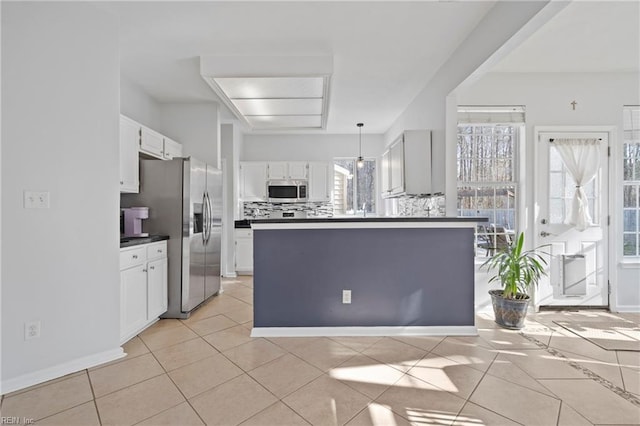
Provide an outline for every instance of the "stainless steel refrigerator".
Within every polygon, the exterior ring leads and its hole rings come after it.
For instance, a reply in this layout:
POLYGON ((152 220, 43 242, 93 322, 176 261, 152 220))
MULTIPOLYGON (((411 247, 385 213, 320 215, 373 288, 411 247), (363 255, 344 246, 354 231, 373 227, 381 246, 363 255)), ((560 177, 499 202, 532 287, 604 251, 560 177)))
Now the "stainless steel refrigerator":
POLYGON ((140 160, 140 193, 135 196, 135 200, 139 205, 149 207, 149 218, 144 222, 145 230, 151 234, 169 234, 168 247, 168 309, 162 318, 188 318, 190 313, 210 297, 218 293, 220 289, 220 270, 222 207, 222 174, 220 170, 193 158, 177 158, 169 161, 155 160, 140 160))

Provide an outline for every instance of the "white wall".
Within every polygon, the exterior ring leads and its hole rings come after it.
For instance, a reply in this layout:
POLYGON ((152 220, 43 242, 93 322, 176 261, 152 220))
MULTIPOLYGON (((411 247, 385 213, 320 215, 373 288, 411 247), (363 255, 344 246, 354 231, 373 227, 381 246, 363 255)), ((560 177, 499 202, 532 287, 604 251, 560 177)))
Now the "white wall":
MULTIPOLYGON (((358 157, 358 133, 353 134, 300 134, 296 135, 288 134, 260 135, 244 134, 243 148, 240 157, 241 161, 322 161, 331 162, 336 157, 358 157)), ((362 153, 365 158, 376 158, 381 155, 383 148, 383 136, 362 133, 362 153)))
POLYGON ((160 107, 160 125, 155 130, 183 144, 183 152, 185 156, 191 156, 214 166, 220 168, 220 121, 218 104, 214 103, 162 103, 160 107))
MULTIPOLYGON (((640 105, 640 74, 636 73, 490 73, 471 86, 457 93, 458 103, 462 105, 524 105, 526 109, 526 146, 523 153, 526 160, 521 162, 524 169, 523 193, 527 210, 533 210, 534 203, 533 182, 536 174, 533 167, 534 149, 534 127, 551 125, 614 126, 618 129, 617 140, 611 140, 613 158, 609 162, 613 178, 610 182, 610 193, 615 198, 614 205, 621 206, 621 163, 620 156, 623 139, 622 106, 627 105, 640 105), (574 99, 578 103, 575 111, 570 104, 574 99)), ((614 290, 613 308, 621 310, 640 310, 640 265, 621 267, 619 259, 615 259, 613 265, 612 283, 614 290)), ((613 235, 621 233, 621 209, 617 206, 611 213, 613 235)), ((621 256, 621 241, 613 239, 608 253, 621 256)), ((533 215, 529 214, 525 225, 532 238, 533 215)), ((446 159, 447 165, 455 165, 455 151, 452 157, 446 159)), ((484 294, 485 287, 477 289, 484 294)))
POLYGON ((141 87, 130 81, 125 77, 121 75, 120 90, 120 110, 122 114, 148 127, 157 131, 161 127, 160 112, 160 104, 145 92, 141 87))
POLYGON ((224 176, 224 204, 223 227, 223 239, 222 274, 225 276, 235 276, 235 250, 234 221, 239 218, 239 209, 236 201, 238 198, 238 189, 239 152, 242 136, 238 125, 231 123, 221 124, 221 152, 224 176))
POLYGON ((2 242, 2 393, 17 389, 85 368, 120 356, 119 339, 119 243, 118 239, 119 171, 118 141, 119 93, 119 60, 117 23, 113 16, 88 3, 58 3, 2 2, 2 242), (50 209, 23 209, 23 190, 50 191, 50 209), (41 321, 41 338, 24 341, 24 326, 27 321, 41 321))
POLYGON ((545 1, 497 2, 495 5, 456 50, 384 135, 386 146, 405 130, 418 129, 430 129, 432 133, 433 174, 438 180, 447 182, 447 214, 455 213, 455 184, 451 184, 451 173, 446 172, 444 159, 446 155, 446 141, 455 141, 455 137, 448 140, 446 130, 447 96, 462 83, 470 77, 483 72, 488 66, 507 54, 560 10, 565 7, 567 3, 555 2, 549 4, 545 1))

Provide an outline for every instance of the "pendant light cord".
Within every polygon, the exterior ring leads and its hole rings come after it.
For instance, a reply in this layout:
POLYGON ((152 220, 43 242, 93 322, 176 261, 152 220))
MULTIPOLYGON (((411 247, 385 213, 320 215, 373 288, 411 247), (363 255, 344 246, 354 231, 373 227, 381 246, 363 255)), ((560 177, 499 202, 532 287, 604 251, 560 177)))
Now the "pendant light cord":
POLYGON ((364 160, 362 156, 362 127, 365 125, 362 123, 357 123, 357 127, 359 128, 359 155, 357 161, 357 166, 361 169, 364 165, 364 160))

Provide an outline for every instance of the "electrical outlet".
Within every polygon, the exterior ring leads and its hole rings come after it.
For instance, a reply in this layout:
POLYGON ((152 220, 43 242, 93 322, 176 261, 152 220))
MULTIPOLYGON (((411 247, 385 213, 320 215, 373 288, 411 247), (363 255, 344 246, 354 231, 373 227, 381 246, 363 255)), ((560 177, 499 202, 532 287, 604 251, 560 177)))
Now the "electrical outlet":
POLYGON ((50 199, 50 193, 46 191, 24 191, 24 208, 31 209, 45 209, 49 208, 50 204, 49 197, 50 199))
POLYGON ((342 303, 345 304, 351 304, 351 290, 343 290, 342 295, 342 303))
POLYGON ((40 336, 41 325, 40 321, 34 321, 30 322, 26 322, 25 325, 25 340, 28 340, 41 337, 40 336))

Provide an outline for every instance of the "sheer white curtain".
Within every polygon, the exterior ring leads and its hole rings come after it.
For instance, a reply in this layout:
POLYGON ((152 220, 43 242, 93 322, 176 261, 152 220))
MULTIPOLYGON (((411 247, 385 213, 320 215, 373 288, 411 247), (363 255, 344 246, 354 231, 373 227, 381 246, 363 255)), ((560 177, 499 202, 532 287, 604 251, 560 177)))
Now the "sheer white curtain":
POLYGON ((576 186, 570 213, 567 217, 565 223, 572 225, 579 231, 583 231, 589 227, 592 223, 592 219, 589 212, 587 195, 584 191, 583 186, 589 183, 596 175, 599 169, 600 157, 600 140, 592 138, 586 139, 578 139, 560 138, 553 141, 554 146, 556 147, 566 167, 574 179, 576 186))

